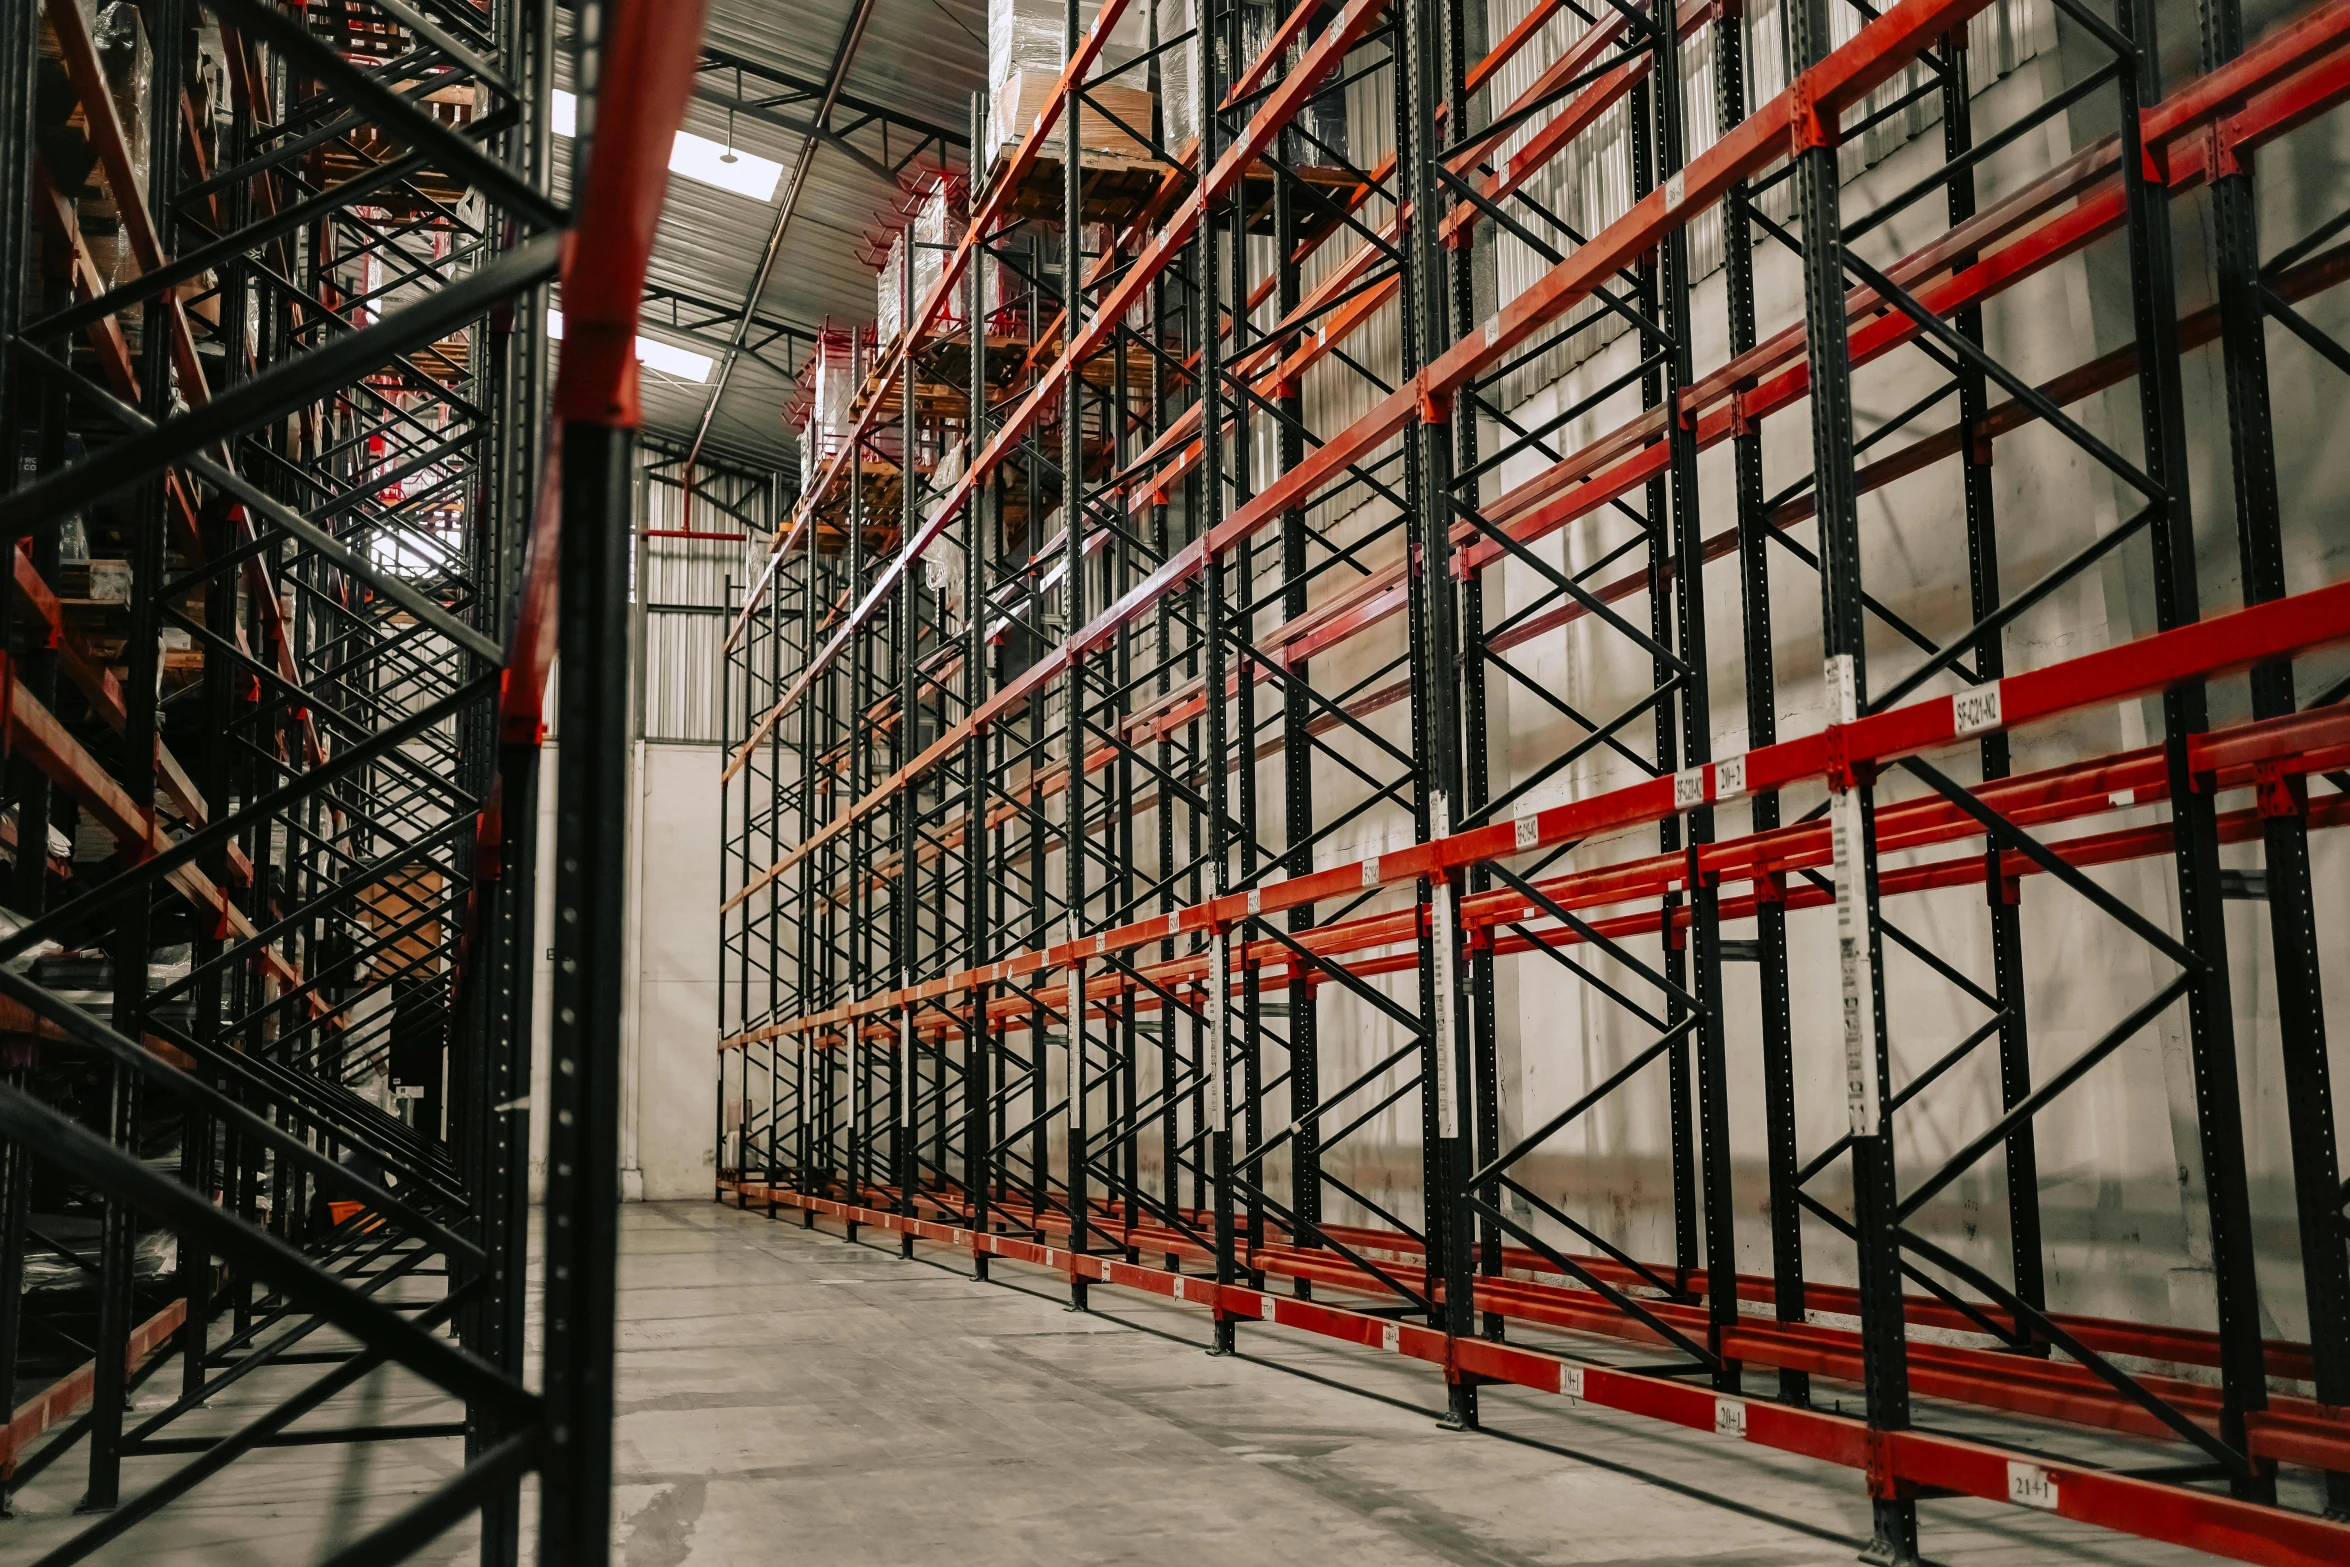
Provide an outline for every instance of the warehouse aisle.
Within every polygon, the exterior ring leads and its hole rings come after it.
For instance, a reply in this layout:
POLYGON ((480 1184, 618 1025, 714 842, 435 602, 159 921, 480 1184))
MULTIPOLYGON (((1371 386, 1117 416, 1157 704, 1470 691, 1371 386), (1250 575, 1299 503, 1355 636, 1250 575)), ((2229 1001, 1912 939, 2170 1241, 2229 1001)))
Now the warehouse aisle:
MULTIPOLYGON (((987 1285, 940 1252, 901 1261, 890 1236, 859 1240, 705 1202, 623 1206, 614 1551, 620 1567, 749 1567, 810 1561, 832 1567, 1007 1567, 1024 1563, 1343 1567, 1695 1564, 1699 1567, 1838 1567, 1854 1561, 1867 1521, 1849 1473, 1678 1428, 1499 1387, 1485 1390, 1486 1435, 1453 1435, 1435 1427, 1440 1385, 1426 1369, 1301 1334, 1244 1326, 1236 1358, 1208 1357, 1204 1312, 1133 1291, 1096 1291, 1094 1312, 1069 1312, 1056 1276, 999 1260, 987 1285)), ((147 1567, 278 1567, 318 1560, 454 1473, 453 1444, 379 1441, 256 1452, 169 1510, 169 1545, 133 1534, 93 1560, 147 1567)), ((1928 1502, 1935 1561, 1947 1567, 2167 1567, 2212 1559, 1988 1503, 1928 1502)), ((461 1409, 403 1372, 379 1372, 300 1423, 309 1428, 424 1424, 461 1418, 461 1409)), ((81 1485, 78 1454, 30 1484, 0 1531, 0 1561, 27 1561, 72 1533, 81 1485)), ((265 1370, 190 1418, 190 1433, 233 1431, 315 1368, 265 1370)), ((448 1567, 478 1559, 471 1519, 415 1558, 448 1567)), ((133 1400, 141 1408, 167 1402, 179 1379, 172 1361, 133 1400)), ((175 1460, 141 1458, 125 1469, 131 1495, 175 1460)))
MULTIPOLYGON (((832 1564, 1013 1563, 1419 1564, 1692 1563, 1710 1567, 1851 1563, 1866 1530, 1865 1505, 1847 1473, 1670 1427, 1496 1387, 1485 1392, 1488 1427, 1523 1441, 1438 1431, 1439 1383, 1394 1361, 1296 1334, 1244 1327, 1239 1358, 1208 1357, 1203 1312, 1129 1291, 1098 1291, 1092 1314, 1068 1312, 1053 1275, 998 1261, 995 1283, 978 1284, 942 1252, 900 1261, 891 1236, 860 1241, 706 1203, 625 1208, 617 1452, 619 1560, 632 1567, 808 1561, 832 1564)), ((1936 1562, 2005 1567, 2128 1562, 2141 1567, 2209 1559, 1979 1502, 1929 1502, 1936 1562)))

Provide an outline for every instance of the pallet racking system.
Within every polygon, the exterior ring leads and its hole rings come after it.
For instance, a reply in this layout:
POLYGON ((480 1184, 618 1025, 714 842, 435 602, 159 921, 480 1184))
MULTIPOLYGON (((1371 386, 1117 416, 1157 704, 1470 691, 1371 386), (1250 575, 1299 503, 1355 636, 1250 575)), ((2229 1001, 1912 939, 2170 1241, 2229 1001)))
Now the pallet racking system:
POLYGON ((604 843, 625 806, 627 575, 637 378, 631 349, 672 136, 693 83, 701 8, 605 0, 572 64, 581 107, 567 200, 556 199, 554 6, 543 0, 153 0, 137 5, 28 0, 0 11, 0 425, 11 447, 0 490, 14 589, 0 605, 0 672, 14 859, 0 963, 0 1389, 43 1363, 93 1358, 9 1414, 0 1488, 86 1460, 85 1524, 40 1560, 83 1560, 252 1452, 285 1444, 435 1442, 463 1455, 447 1480, 340 1548, 336 1562, 396 1561, 478 1512, 483 1562, 517 1560, 524 1478, 537 1475, 540 1559, 582 1561, 608 1536, 620 914, 604 843), (564 653, 554 946, 556 983, 548 1100, 543 1376, 525 1384, 533 864, 548 667, 564 653), (462 1406, 450 1420, 354 1426, 336 1396, 388 1365, 462 1406), (27 1245, 57 1253, 95 1296, 94 1324, 25 1280, 27 1245), (182 1419, 240 1383, 274 1389, 243 1424, 191 1433, 182 1419), (390 1056, 424 1096, 407 1116, 362 1091, 390 1056), (178 1361, 178 1395, 126 1419, 127 1388, 178 1361), (34 1213, 94 1216, 95 1255, 36 1230, 34 1213), (570 337, 557 375, 545 322, 559 283, 570 337), (137 1266, 143 1234, 177 1244, 162 1271, 137 1266), (44 854, 58 825, 102 852, 44 854))
POLYGON ((2350 1551, 2350 1279, 2327 1062, 2309 833, 2350 819, 2345 685, 2295 687, 2295 659, 2350 637, 2350 585, 2294 591, 2270 400, 2269 337, 2350 370, 2298 304, 2342 279, 2344 213, 2264 250, 2254 152, 2325 116, 2350 89, 2350 5, 2324 0, 2249 38, 2236 0, 2197 0, 2198 71, 2166 81, 2152 3, 2055 6, 2087 67, 1978 139, 1966 43, 1984 0, 1793 0, 1782 8, 1787 89, 1748 102, 1749 19, 1737 3, 1535 5, 1498 40, 1463 0, 1155 6, 1139 58, 1097 66, 1127 5, 1068 6, 1063 72, 1032 126, 972 183, 968 229, 873 362, 850 429, 763 550, 729 636, 716 1197, 864 1228, 1060 1270, 1077 1305, 1104 1283, 1206 1305, 1222 1348, 1244 1320, 1327 1335, 1439 1367, 1455 1425, 1474 1426, 1480 1384, 1507 1381, 1863 1470, 1881 1561, 1916 1560, 1920 1499, 1980 1496, 2256 1562, 2334 1562, 2350 1551), (2066 1312, 2048 1303, 2035 1121, 2164 1017, 2181 1019, 2208 1219, 2211 1332, 2066 1312), (2249 938, 2274 971, 2306 1343, 2263 1341, 2229 967, 2249 938), (1640 1259, 1536 1189, 1524 1162, 1598 1106, 1648 1094, 1670 1124, 1672 1257, 1640 1259), (1557 1114, 1504 1142, 1496 977, 1561 964, 1645 1032, 1557 1114), (2159 960, 2159 982, 2074 1048, 2032 1047, 2020 904, 2058 898, 2159 960), (1959 494, 1968 563, 1963 632, 1929 638, 1863 583, 1862 498, 1927 473, 1959 494), (1993 447, 2035 429, 2135 499, 2114 525, 2019 589, 1999 566, 2037 521, 1994 506, 1993 447), (1986 305, 2081 255, 2107 258, 2129 307, 2127 339, 2052 378, 2026 376, 1987 348, 1986 305), (2181 361, 2218 359, 2243 608, 2212 615, 2194 539, 2181 361), (2008 630, 2127 551, 2153 586, 2150 635, 2011 671, 2008 630), (1547 421, 1520 417, 1510 377, 1604 322, 1637 338, 1629 370, 1547 421), (1630 202, 1584 234, 1539 200, 1541 171, 1609 126, 1629 126, 1630 202), (1958 1043, 1897 1083, 1887 954, 1935 972, 1973 1009, 1958 1043), (1418 1212, 1395 1213, 1331 1168, 1330 1151, 1395 1105, 1418 1109, 1418 1212), (1159 99, 1148 178, 1066 157, 1106 83, 1134 72, 1159 99), (1839 148, 1923 106, 1942 131, 1930 172, 1857 211, 1839 148), (2004 1265, 1985 1268, 1925 1233, 1918 1212, 1985 1160, 2005 1186, 2004 1265), (1585 714, 1512 655, 1569 624, 1639 692, 1620 709, 1585 714), (1911 1152, 1910 1113, 1978 1050, 1996 1055, 1997 1101, 1947 1157, 1911 1152), (2009 733, 2149 700, 2145 743, 2015 772, 2009 733), (1990 976, 1968 975, 1900 924, 1904 897, 1978 887, 1990 976), (1563 717, 1571 744, 1497 769, 1491 686, 1563 717), (1834 909, 1832 1029, 1793 1014, 1818 947, 1790 943, 1790 915, 1834 909), (1777 734, 1787 649, 1818 643, 1829 709, 1807 734, 1777 734), (2212 305, 2184 309, 2170 210, 2194 198, 2213 236, 2212 305), (1737 610, 1746 738, 1712 695, 1708 591, 1737 610), (1930 394, 1871 433, 1855 430, 1854 376, 1901 361, 1930 394), (2259 842, 2265 927, 2227 931, 2221 846, 2259 842), (1824 1051, 1848 1114, 1825 1147, 1798 1142, 1797 1084, 1824 1051), (1725 969, 1750 966, 1759 1072, 1725 1060, 1725 969), (2167 861, 2175 913, 2134 909, 2090 872, 2167 861), (1767 1206, 1734 1198, 1732 1120, 1767 1126, 1767 1206), (942 453, 873 515, 865 479, 887 431, 891 453, 942 453), (1765 421, 1808 431, 1808 475, 1766 492, 1765 421), (1393 1042, 1341 1083, 1320 1046, 1330 1020, 1393 1042), (1346 835, 1379 807, 1409 812, 1409 846, 1364 853, 1346 835), (2134 400, 2137 430, 2102 438, 2074 408, 2108 390, 2134 400), (1540 806, 1594 753, 1638 778, 1540 806), (1720 301, 1700 306, 1690 251, 1701 220, 1721 251, 1720 301), (2206 689, 2249 670, 2249 716, 2214 727, 2206 689), (1554 565, 1536 542, 1606 525, 1586 567, 1554 565), (1531 283, 1499 298, 1499 234, 1540 259, 1531 283), (1800 268, 1800 297, 1758 299, 1762 252, 1800 268), (1175 81, 1207 84, 1193 135, 1164 109, 1175 81), (1739 1227, 1768 1229, 1769 1271, 1737 1271, 1739 1227), (1344 98, 1354 160, 1306 112, 1344 98), (1857 1385, 1856 1415, 1815 1404, 1811 1377, 1857 1385), (1526 52, 1564 12, 1587 25, 1547 59, 1526 52), (1710 124, 1688 88, 1697 49, 1710 50, 1710 124), (1795 564, 1817 583, 1816 612, 1783 587, 1795 564), (1879 444, 1939 406, 1944 427, 1879 444), (1594 434, 1592 409, 1639 406, 1594 434))

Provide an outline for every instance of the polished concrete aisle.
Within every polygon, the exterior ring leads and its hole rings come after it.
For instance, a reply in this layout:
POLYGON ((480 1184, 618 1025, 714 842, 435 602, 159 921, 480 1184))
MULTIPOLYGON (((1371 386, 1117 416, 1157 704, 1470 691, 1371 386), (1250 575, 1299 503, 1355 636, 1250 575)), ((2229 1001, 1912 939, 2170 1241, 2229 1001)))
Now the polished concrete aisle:
MULTIPOLYGON (((967 1258, 930 1248, 901 1261, 893 1237, 840 1235, 704 1202, 623 1208, 614 1559, 628 1567, 1012 1567, 1015 1563, 1318 1567, 1648 1563, 1767 1567, 1852 1563, 1868 1518, 1857 1475, 1719 1438, 1512 1389, 1485 1389, 1486 1434, 1440 1432, 1441 1384, 1427 1367, 1288 1330, 1243 1326, 1238 1357, 1208 1357, 1204 1311, 1136 1292, 1096 1289, 1092 1313, 1071 1313, 1058 1277, 998 1261, 995 1283, 973 1282, 967 1258)), ((244 1459, 91 1560, 149 1567, 295 1567, 320 1560, 454 1473, 458 1444, 446 1439, 272 1449, 244 1459)), ((1955 1567, 2163 1566, 2208 1560, 2002 1505, 1948 1500, 1924 1504, 1929 1559, 1955 1567)), ((75 1448, 31 1483, 0 1530, 0 1564, 29 1562, 76 1531, 84 1454, 75 1448)), ((405 1371, 374 1374, 303 1425, 430 1424, 460 1412, 405 1371)), ((231 1431, 318 1374, 298 1365, 251 1376, 173 1428, 184 1436, 231 1431)), ((415 1559, 448 1567, 478 1559, 470 1520, 415 1559)), ((136 1395, 142 1412, 168 1405, 180 1379, 174 1360, 136 1395)), ((127 1497, 185 1459, 140 1458, 124 1466, 127 1497)))
MULTIPOLYGON (((1867 1528, 1858 1475, 1700 1434, 1505 1388, 1484 1391, 1487 1435, 1439 1431, 1442 1386, 1429 1370, 1292 1331, 1244 1326, 1239 1357, 1208 1357, 1205 1312, 1129 1291, 1095 1289, 1092 1313, 1069 1312, 1057 1277, 998 1261, 994 1284, 970 1280, 967 1260, 930 1248, 903 1262, 891 1236, 802 1231, 797 1220, 703 1204, 633 1207, 626 1217, 617 1455, 622 1560, 630 1567, 806 1562, 834 1564, 1312 1564, 1316 1567, 1661 1563, 1769 1567, 1852 1562, 1867 1528)), ((1925 1505, 1929 1558, 1973 1567, 2210 1561, 2001 1505, 1943 1500, 1925 1505)))

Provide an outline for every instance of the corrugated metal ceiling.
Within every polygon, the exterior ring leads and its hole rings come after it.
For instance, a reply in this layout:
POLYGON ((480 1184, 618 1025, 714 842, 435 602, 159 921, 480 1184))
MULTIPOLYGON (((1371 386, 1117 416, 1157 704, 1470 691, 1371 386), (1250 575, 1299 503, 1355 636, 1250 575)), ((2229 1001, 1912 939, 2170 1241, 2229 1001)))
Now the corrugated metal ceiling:
MULTIPOLYGON (((819 142, 748 339, 764 349, 739 358, 710 427, 704 450, 711 458, 757 469, 791 469, 793 461, 782 414, 807 343, 771 337, 776 329, 868 324, 874 316, 875 277, 869 240, 890 225, 900 193, 894 184, 836 143, 819 142)), ((783 165, 774 197, 766 203, 674 175, 651 267, 645 333, 720 359, 792 181, 807 138, 773 119, 807 122, 818 106, 812 99, 775 102, 767 117, 741 112, 732 117, 732 145, 783 165)), ((842 85, 847 98, 962 134, 985 67, 986 0, 875 0, 842 85)), ((857 0, 709 0, 709 49, 746 61, 741 97, 753 103, 792 98, 788 88, 758 75, 760 65, 822 87, 857 9, 857 0)), ((710 389, 647 369, 642 379, 647 432, 673 443, 689 443, 701 421, 710 389)), ((837 105, 829 124, 875 163, 897 163, 918 138, 837 105)), ((721 142, 729 137, 729 115, 720 101, 736 96, 734 71, 706 69, 685 128, 721 142)), ((936 166, 935 148, 921 166, 936 166)))

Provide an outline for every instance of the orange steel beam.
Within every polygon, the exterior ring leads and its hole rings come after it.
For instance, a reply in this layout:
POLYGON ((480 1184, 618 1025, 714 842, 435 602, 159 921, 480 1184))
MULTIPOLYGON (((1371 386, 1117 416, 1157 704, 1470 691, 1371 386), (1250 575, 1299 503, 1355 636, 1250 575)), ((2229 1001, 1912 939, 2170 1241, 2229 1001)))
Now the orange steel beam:
POLYGON ((1985 694, 1972 692, 1964 720, 1950 695, 1934 695, 1665 778, 1652 778, 1525 815, 1229 895, 975 968, 884 991, 786 1025, 787 1034, 926 1001, 977 985, 1028 977, 1173 937, 1229 928, 1246 919, 1455 869, 1680 815, 1696 807, 1864 766, 1879 766, 1999 731, 2148 695, 2188 679, 2203 679, 2350 639, 2350 583, 2335 583, 2009 676, 1985 694))
MULTIPOLYGON (((1920 295, 1927 307, 1943 315, 1998 292, 2110 231, 2123 215, 2112 163, 2118 142, 2111 137, 1887 269, 1905 287, 1968 255, 1973 263, 1920 295), (2082 205, 2014 238, 2026 224, 2079 197, 2082 205), (2006 236, 2008 249, 1978 256, 1979 247, 2006 236)), ((2329 105, 2350 94, 2350 56, 2336 52, 2350 34, 2350 0, 2331 1, 2214 75, 2217 85, 2198 81, 2148 117, 2163 145, 2184 142, 2167 167, 2174 190, 2206 179, 2213 149, 2184 139, 2216 105, 2239 105, 2248 87, 2262 90, 2231 122, 2236 144, 2248 148, 2292 128, 2313 104, 2329 105)), ((1485 506, 1521 544, 1541 537, 1654 477, 1665 461, 1665 409, 1647 411, 1485 506)), ((1731 438, 1743 425, 1792 406, 1809 392, 1800 323, 1702 378, 1683 393, 1683 415, 1695 424, 1701 449, 1731 438)), ((1403 563, 1397 560, 1258 639, 1260 648, 1296 662, 1400 610, 1404 602, 1403 563)), ((728 913, 811 851, 879 807, 982 726, 969 717, 914 760, 746 883, 720 907, 728 913)), ((1919 330, 1906 316, 1888 315, 1872 291, 1856 288, 1849 296, 1854 364, 1878 357, 1913 339, 1919 330)), ((1262 391, 1301 373, 1377 309, 1384 291, 1350 302, 1344 329, 1320 333, 1259 383, 1262 391)), ((1176 727, 1201 709, 1201 686, 1193 680, 1128 718, 1134 730, 1176 727)), ((1499 558, 1504 549, 1464 522, 1454 529, 1463 574, 1499 558)), ((1876 487, 1925 464, 1909 449, 1863 471, 1864 487, 1876 487)), ((1147 505, 1198 456, 1197 442, 1134 492, 1147 505)), ((2334 252, 2307 263, 2295 270, 2312 289, 2335 277, 2334 252)), ((1601 589, 1600 602, 1629 596, 1645 588, 1644 572, 1601 589)), ((1735 548, 1734 530, 1707 539, 1703 558, 1713 560, 1735 548)), ((1541 619, 1542 631, 1590 612, 1578 603, 1541 619)), ((2000 434, 2029 420, 2013 403, 2001 405, 2000 434)), ((2217 331, 2215 310, 2190 319, 2205 341, 2217 331)), ((1243 679, 1270 680, 1268 670, 1237 670, 1227 677, 1228 693, 1243 679)), ((2109 355, 2095 367, 2117 379, 2129 372, 2109 355)), ((1088 772, 1116 753, 1106 747, 1089 762, 1088 772)))
MULTIPOLYGON (((2023 827, 2038 827, 2167 799, 2167 775, 2154 748, 1989 781, 1973 794, 2023 827)), ((2189 745, 2196 771, 2214 790, 2253 786, 2261 765, 2300 775, 2350 766, 2350 707, 2331 707, 2197 735, 2189 745)), ((1788 886, 1788 877, 1832 860, 1824 821, 1796 823, 1699 849, 1699 872, 1726 881, 1753 881, 1753 894, 1723 902, 1723 919, 1745 919, 1764 900, 1805 908, 1827 900, 1819 888, 1788 886)), ((1235 958, 1234 974, 1248 965, 1319 980, 1314 963, 1415 941, 1417 915, 1403 910, 1320 925, 1289 937, 1315 961, 1299 961, 1284 942, 1252 942, 1235 958)), ((1686 855, 1648 855, 1537 882, 1544 898, 1588 912, 1659 895, 1691 869, 1686 855)), ((931 999, 990 975, 1041 973, 1068 960, 1065 948, 1058 964, 1031 950, 986 968, 739 1033, 718 1044, 721 1049, 829 1029, 840 1022, 931 999)), ((1880 849, 1924 848, 1981 835, 1975 819, 1935 796, 1883 805, 1877 815, 1880 849)), ((1462 901, 1462 929, 1487 935, 1497 955, 1580 939, 1560 930, 1503 938, 1498 931, 1542 918, 1537 907, 1509 889, 1462 901)), ((2100 865, 2167 849, 2167 829, 2126 829, 2053 847, 2082 865, 2100 865)), ((1981 854, 1881 873, 1886 895, 1982 880, 1981 854)), ((1205 955, 1193 954, 1139 968, 1141 976, 1165 989, 1197 986, 1209 970, 1205 955)), ((1606 935, 1654 933, 1664 916, 1652 910, 1599 922, 1606 935)), ((2350 796, 2334 796, 2309 807, 2313 826, 2350 820, 2350 796)), ((1111 972, 1088 983, 1087 998, 1118 998, 1136 986, 1111 972)), ((2232 842, 2258 835, 2257 813, 2241 813, 2224 825, 2232 842)), ((1353 886, 1397 855, 1381 855, 1364 868, 1339 866, 1334 879, 1353 886)), ((2002 875, 2036 874, 2020 855, 2006 855, 2002 875)), ((998 1004, 1010 1027, 1020 1028, 1022 1002, 998 1004)), ((1349 963, 1349 974, 1383 973, 1389 962, 1349 963)), ((1216 922, 1174 914, 1176 928, 1209 928, 1216 922)), ((1110 949, 1106 939, 1079 943, 1082 957, 1110 949)), ((924 1023, 925 1033, 943 1037, 957 1030, 924 1023)), ((1507 853, 1518 853, 1514 821, 1507 853)), ((1116 945, 1133 948, 1129 927, 1116 945)))
MULTIPOLYGON (((74 1415, 90 1401, 94 1383, 95 1362, 85 1364, 15 1408, 7 1425, 0 1429, 0 1485, 12 1478, 25 1451, 41 1434, 74 1415)), ((185 1321, 186 1301, 178 1299, 132 1330, 128 1338, 127 1370, 133 1372, 185 1321)))
MULTIPOLYGON (((1869 1473, 1873 1482, 2032 1507, 2125 1535, 2180 1544, 2267 1567, 2332 1567, 2350 1556, 2350 1524, 2041 1456, 2019 1459, 2014 1449, 1920 1429, 1874 1434, 1859 1417, 1733 1394, 1582 1358, 1571 1351, 1447 1335, 1414 1323, 1100 1255, 1075 1252, 1050 1242, 987 1232, 747 1181, 726 1183, 746 1197, 970 1253, 1034 1264, 1066 1276, 1208 1307, 1216 1317, 1291 1329, 1422 1362, 1452 1379, 1479 1378, 1667 1422, 1725 1439, 1869 1473)), ((2272 1429, 2263 1442, 2290 1440, 2272 1429)))

